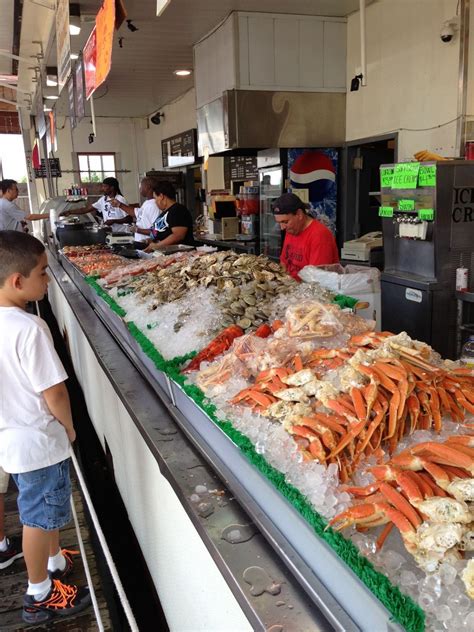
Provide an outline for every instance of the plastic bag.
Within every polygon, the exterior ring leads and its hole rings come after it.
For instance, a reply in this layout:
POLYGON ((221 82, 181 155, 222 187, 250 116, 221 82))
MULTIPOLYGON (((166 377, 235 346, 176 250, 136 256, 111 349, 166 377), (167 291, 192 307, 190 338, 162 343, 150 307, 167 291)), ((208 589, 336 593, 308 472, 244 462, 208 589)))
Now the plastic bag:
POLYGON ((314 338, 329 338, 343 331, 343 327, 337 316, 340 311, 338 306, 327 304, 323 304, 317 301, 304 301, 296 305, 290 305, 286 311, 286 322, 284 328, 277 332, 279 338, 286 335, 291 338, 311 339, 314 338))
POLYGON ((299 273, 300 278, 305 282, 317 282, 322 286, 338 294, 345 294, 351 296, 356 296, 360 293, 366 294, 367 293, 380 292, 380 271, 376 268, 371 268, 363 266, 349 265, 344 268, 339 264, 334 264, 323 266, 305 266, 299 273))

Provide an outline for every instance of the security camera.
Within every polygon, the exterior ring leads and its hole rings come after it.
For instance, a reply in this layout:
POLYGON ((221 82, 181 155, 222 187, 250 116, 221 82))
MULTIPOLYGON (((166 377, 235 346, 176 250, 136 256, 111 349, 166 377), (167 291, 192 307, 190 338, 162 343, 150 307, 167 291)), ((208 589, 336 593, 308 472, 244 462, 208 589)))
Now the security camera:
POLYGON ((164 113, 157 112, 157 113, 153 115, 150 119, 150 120, 153 124, 158 125, 161 123, 161 118, 164 118, 164 113))
POLYGON ((457 29, 458 23, 458 18, 452 18, 452 19, 444 22, 441 29, 440 33, 440 37, 443 43, 447 43, 451 42, 455 36, 455 33, 457 29))

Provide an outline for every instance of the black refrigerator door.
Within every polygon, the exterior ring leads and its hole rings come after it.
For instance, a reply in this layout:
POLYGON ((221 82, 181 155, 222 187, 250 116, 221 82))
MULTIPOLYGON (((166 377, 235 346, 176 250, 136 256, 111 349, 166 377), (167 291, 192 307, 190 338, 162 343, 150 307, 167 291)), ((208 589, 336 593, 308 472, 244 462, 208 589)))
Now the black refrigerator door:
POLYGON ((382 298, 382 330, 397 333, 405 331, 413 338, 431 344, 432 320, 432 307, 433 293, 426 289, 416 289, 406 285, 394 283, 382 280, 381 284, 382 298))

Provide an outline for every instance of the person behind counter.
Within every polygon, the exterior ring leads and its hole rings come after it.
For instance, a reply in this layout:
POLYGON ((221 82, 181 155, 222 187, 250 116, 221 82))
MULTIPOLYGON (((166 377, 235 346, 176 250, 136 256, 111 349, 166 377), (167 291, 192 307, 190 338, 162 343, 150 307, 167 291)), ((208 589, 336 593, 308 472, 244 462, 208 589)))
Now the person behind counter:
POLYGON ((145 198, 145 202, 140 206, 137 204, 128 205, 116 198, 111 201, 112 206, 122 210, 132 217, 136 219, 136 225, 134 239, 134 248, 140 250, 146 248, 150 240, 150 232, 160 212, 154 198, 153 188, 156 182, 152 177, 146 177, 141 180, 140 187, 140 195, 145 198))
POLYGON ((103 195, 98 201, 84 208, 69 210, 62 213, 62 216, 80 215, 90 213, 97 213, 102 216, 104 224, 111 227, 113 232, 128 232, 127 224, 132 223, 132 218, 124 211, 112 205, 112 200, 116 199, 120 202, 127 204, 126 198, 122 195, 119 184, 116 178, 112 177, 108 177, 103 180, 101 187, 103 195))
POLYGON ((29 214, 19 208, 14 202, 17 198, 19 193, 17 181, 10 179, 0 180, 0 188, 2 192, 2 196, 0 199, 0 230, 6 230, 25 231, 26 225, 26 221, 31 221, 45 219, 49 219, 49 213, 41 214, 42 213, 29 214))
POLYGON ((176 193, 174 187, 170 182, 165 181, 156 184, 153 188, 154 198, 160 213, 155 221, 151 231, 153 241, 146 247, 145 252, 150 252, 167 246, 181 244, 194 246, 193 229, 193 223, 190 211, 183 205, 176 202, 176 193))
POLYGON ((281 229, 286 231, 285 237, 280 258, 280 262, 291 276, 299 281, 298 272, 307 265, 325 265, 339 262, 338 249, 333 235, 329 229, 320 222, 307 214, 306 209, 307 205, 296 195, 292 193, 284 193, 273 203, 272 208, 275 220, 279 225, 281 229))

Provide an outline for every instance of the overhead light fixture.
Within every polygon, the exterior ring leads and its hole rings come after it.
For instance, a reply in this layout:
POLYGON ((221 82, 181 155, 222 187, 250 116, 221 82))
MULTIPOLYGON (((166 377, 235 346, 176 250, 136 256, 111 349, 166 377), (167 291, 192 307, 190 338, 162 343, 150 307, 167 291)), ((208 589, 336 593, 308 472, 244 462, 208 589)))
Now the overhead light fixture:
POLYGON ((167 7, 171 0, 157 0, 157 3, 156 14, 159 18, 164 11, 167 7))
POLYGON ((46 112, 51 112, 52 110, 53 109, 46 104, 44 104, 43 111, 46 112))
POLYGON ((51 87, 56 87, 58 84, 57 72, 57 68, 55 67, 47 67, 46 70, 46 86, 51 87))
POLYGON ((360 85, 363 78, 363 74, 357 74, 352 78, 351 82, 350 91, 358 91, 360 85))
POLYGON ((73 60, 77 60, 79 58, 79 54, 73 53, 70 54, 70 59, 73 60))
POLYGON ((70 3, 69 8, 69 31, 70 35, 79 35, 81 31, 81 22, 80 15, 81 17, 80 9, 80 5, 75 3, 70 3))
POLYGON ((192 70, 186 69, 181 69, 179 70, 175 70, 173 74, 177 75, 178 76, 188 76, 192 74, 192 70))

